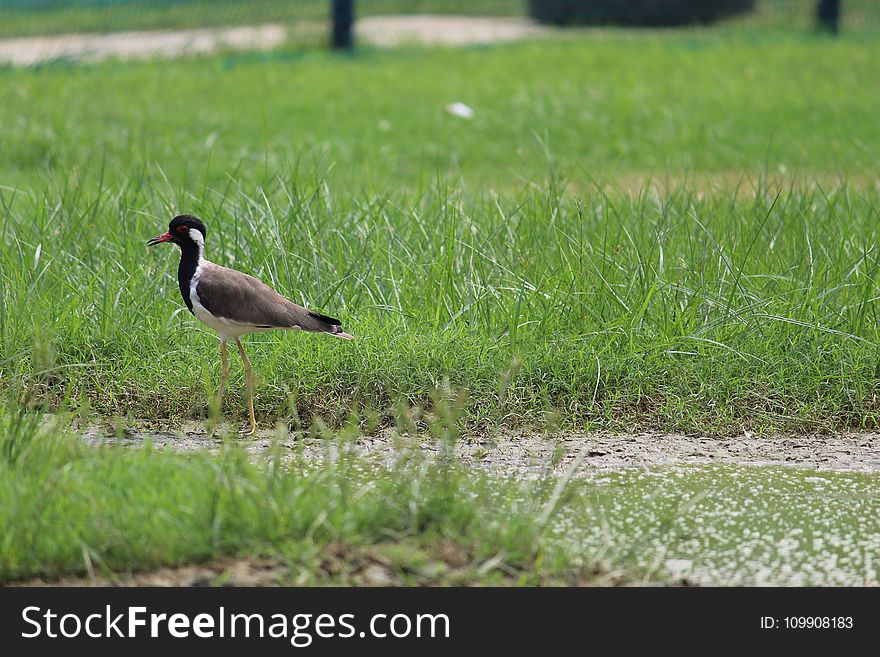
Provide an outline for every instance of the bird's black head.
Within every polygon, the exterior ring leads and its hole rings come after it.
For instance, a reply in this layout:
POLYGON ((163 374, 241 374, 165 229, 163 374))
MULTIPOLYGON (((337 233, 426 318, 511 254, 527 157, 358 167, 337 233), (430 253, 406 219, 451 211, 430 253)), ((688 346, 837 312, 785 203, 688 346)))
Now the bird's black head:
POLYGON ((180 215, 173 218, 169 224, 169 229, 167 233, 158 236, 151 239, 146 243, 150 246, 165 242, 173 242, 185 250, 187 247, 203 245, 206 234, 206 229, 204 223, 197 217, 190 215, 180 215), (194 234, 190 231, 196 231, 200 236, 194 234))

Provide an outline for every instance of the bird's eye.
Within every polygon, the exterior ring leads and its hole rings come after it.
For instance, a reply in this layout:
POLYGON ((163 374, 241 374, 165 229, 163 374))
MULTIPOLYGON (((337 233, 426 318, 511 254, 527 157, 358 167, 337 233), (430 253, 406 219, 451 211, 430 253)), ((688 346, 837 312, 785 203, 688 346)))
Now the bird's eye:
POLYGON ((176 230, 177 232, 182 233, 187 232, 187 228, 185 225, 181 225, 176 228, 176 230))

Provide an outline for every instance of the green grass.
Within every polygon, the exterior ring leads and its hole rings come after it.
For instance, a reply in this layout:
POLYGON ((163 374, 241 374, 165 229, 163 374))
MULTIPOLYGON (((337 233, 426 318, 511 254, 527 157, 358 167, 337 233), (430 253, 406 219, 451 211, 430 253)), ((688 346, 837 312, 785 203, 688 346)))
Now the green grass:
MULTIPOLYGON (((524 425, 578 428, 658 428, 711 432, 874 428, 878 425, 877 218, 878 90, 867 84, 879 46, 868 40, 795 38, 771 41, 676 35, 644 41, 610 35, 600 42, 572 40, 484 49, 369 52, 353 58, 303 53, 0 71, 6 100, 0 110, 0 388, 46 408, 160 420, 204 417, 220 371, 216 338, 180 308, 174 249, 143 246, 177 212, 197 213, 208 222, 208 257, 258 275, 294 299, 340 317, 358 340, 350 344, 309 335, 267 333, 247 341, 260 378, 256 404, 261 423, 284 419, 306 427, 315 416, 338 426, 354 412, 392 423, 399 401, 429 410, 439 388, 462 392, 467 430, 524 425), (477 118, 467 122, 444 113, 444 104, 456 99, 474 106, 477 118)), ((226 415, 243 418, 242 380, 235 358, 226 415)))
POLYGON ((856 38, 834 41, 817 38, 751 39, 684 33, 649 39, 609 35, 600 40, 570 39, 490 48, 371 51, 349 58, 298 50, 167 62, 89 65, 54 64, 37 70, 0 69, 6 101, 0 109, 0 181, 30 191, 76 183, 89 172, 87 191, 94 194, 99 173, 105 182, 201 194, 205 185, 221 189, 230 181, 269 186, 277 175, 304 188, 323 176, 346 196, 391 195, 398 190, 431 190, 436 179, 455 180, 462 175, 470 193, 511 193, 545 181, 551 170, 587 190, 590 180, 712 173, 735 179, 742 173, 785 172, 827 178, 847 175, 861 185, 876 171, 880 129, 872 119, 879 94, 863 82, 872 72, 878 49, 875 40, 856 38), (477 111, 472 122, 451 116, 443 108, 453 101, 465 102, 477 111))
POLYGON ((0 584, 35 577, 51 579, 73 574, 106 575, 215 560, 224 556, 269 557, 289 565, 292 575, 308 574, 311 582, 321 582, 321 558, 344 548, 350 564, 369 547, 397 565, 401 579, 410 583, 531 583, 585 577, 588 571, 559 548, 544 547, 548 523, 540 521, 560 503, 552 482, 528 485, 489 479, 445 460, 427 462, 415 451, 402 451, 395 465, 385 469, 353 457, 346 448, 353 434, 326 438, 327 456, 318 463, 275 446, 264 464, 255 465, 234 442, 220 446, 220 455, 197 454, 188 456, 152 449, 92 448, 40 424, 40 418, 23 411, 4 409, 0 418, 0 584))

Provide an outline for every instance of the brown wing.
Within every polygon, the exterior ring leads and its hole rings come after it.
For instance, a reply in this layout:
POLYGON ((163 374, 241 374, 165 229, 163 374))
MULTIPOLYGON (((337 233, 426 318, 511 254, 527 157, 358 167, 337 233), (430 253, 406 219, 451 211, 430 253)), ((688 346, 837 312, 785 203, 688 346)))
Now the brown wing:
POLYGON ((338 320, 315 313, 290 301, 257 279, 241 272, 210 263, 204 262, 200 270, 196 290, 200 303, 214 316, 228 319, 241 324, 262 328, 299 328, 309 331, 336 333, 340 332, 338 320))

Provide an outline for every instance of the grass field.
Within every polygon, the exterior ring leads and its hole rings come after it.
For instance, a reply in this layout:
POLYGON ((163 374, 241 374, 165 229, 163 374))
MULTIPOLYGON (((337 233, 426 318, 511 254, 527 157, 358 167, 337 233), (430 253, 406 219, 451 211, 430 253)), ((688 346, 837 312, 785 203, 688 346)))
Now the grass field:
MULTIPOLYGON (((803 39, 766 43, 691 38, 634 42, 624 37, 595 43, 567 41, 482 49, 368 53, 350 60, 315 53, 4 71, 0 168, 3 223, 0 227, 0 387, 47 407, 155 419, 202 417, 220 369, 216 339, 180 310, 173 251, 143 247, 178 211, 198 214, 208 222, 208 257, 256 274, 294 298, 341 317, 359 340, 347 345, 305 335, 265 334, 249 341, 261 380, 257 398, 260 420, 321 417, 333 426, 367 410, 388 419, 396 402, 428 406, 435 389, 463 390, 470 427, 543 423, 547 417, 574 427, 648 427, 718 431, 876 427, 877 333, 876 172, 878 91, 864 83, 878 54, 874 42, 803 39), (444 104, 464 100, 477 110, 472 122, 447 115, 444 104)), ((226 412, 242 413, 237 377, 226 412)))
MULTIPOLYGON (((342 318, 353 344, 300 334, 263 334, 246 341, 258 374, 257 415, 263 425, 343 428, 343 437, 394 425, 456 436, 512 429, 665 429, 714 434, 876 428, 878 424, 878 174, 880 90, 870 84, 880 45, 867 38, 764 37, 702 32, 637 38, 627 33, 489 48, 367 51, 349 58, 298 50, 153 63, 61 64, 0 72, 0 392, 5 400, 0 485, 0 511, 0 580, 189 563, 231 554, 270 555, 308 574, 329 544, 355 550, 377 545, 426 567, 400 570, 410 583, 591 581, 599 573, 623 572, 626 582, 667 576, 651 570, 649 556, 659 540, 684 555, 700 550, 726 558, 746 528, 736 524, 723 543, 672 542, 668 531, 685 498, 721 481, 749 500, 755 475, 698 471, 673 477, 676 500, 637 524, 657 528, 632 552, 591 542, 621 505, 634 511, 659 490, 650 479, 553 485, 502 480, 442 462, 388 470, 348 459, 326 469, 294 459, 254 466, 232 445, 219 457, 81 447, 57 429, 41 435, 39 413, 47 410, 86 424, 117 418, 168 424, 205 417, 220 373, 217 340, 182 309, 175 276, 177 252, 144 247, 180 211, 206 219, 210 259, 257 275, 298 301, 342 318), (472 121, 449 115, 443 107, 458 100, 475 108, 472 121)), ((765 509, 769 523, 816 482, 794 474, 778 478, 776 501, 765 509)), ((243 375, 235 358, 224 415, 244 421, 243 375)), ((876 485, 874 477, 829 476, 828 500, 876 485)), ((866 530, 849 510, 834 506, 839 529, 866 530)), ((792 529, 812 512, 805 506, 774 527, 792 529)), ((611 522, 616 537, 633 537, 611 522)))
POLYGON ((345 444, 328 437, 328 457, 319 464, 276 450, 266 465, 253 465, 235 444, 226 445, 218 457, 179 455, 151 450, 95 449, 78 444, 77 439, 40 428, 40 417, 13 411, 5 415, 0 442, 0 584, 36 576, 51 579, 70 573, 108 574, 205 561, 229 554, 272 557, 309 576, 303 583, 321 583, 321 574, 330 582, 345 583, 345 573, 326 574, 319 565, 329 544, 349 557, 376 543, 386 563, 394 563, 398 575, 415 583, 539 583, 546 577, 580 577, 580 567, 560 549, 548 550, 542 544, 546 524, 537 520, 557 503, 552 485, 506 484, 469 474, 452 462, 431 464, 405 453, 391 470, 368 465, 346 454, 345 444), (337 457, 331 456, 330 445, 341 447, 337 457))

